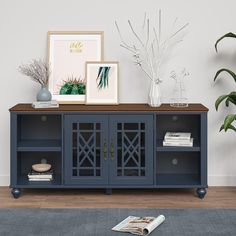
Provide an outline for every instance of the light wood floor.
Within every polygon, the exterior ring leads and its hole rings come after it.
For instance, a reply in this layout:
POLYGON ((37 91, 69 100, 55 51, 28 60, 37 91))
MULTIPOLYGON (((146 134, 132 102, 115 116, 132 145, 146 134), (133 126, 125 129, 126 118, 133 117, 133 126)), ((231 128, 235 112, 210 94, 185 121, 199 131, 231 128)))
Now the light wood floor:
POLYGON ((105 195, 103 190, 24 190, 20 198, 19 199, 15 199, 11 196, 9 187, 0 187, 0 208, 236 208, 236 187, 213 187, 209 188, 206 197, 202 200, 195 196, 194 197, 195 191, 187 189, 169 190, 170 189, 162 190, 113 190, 113 195, 105 195))

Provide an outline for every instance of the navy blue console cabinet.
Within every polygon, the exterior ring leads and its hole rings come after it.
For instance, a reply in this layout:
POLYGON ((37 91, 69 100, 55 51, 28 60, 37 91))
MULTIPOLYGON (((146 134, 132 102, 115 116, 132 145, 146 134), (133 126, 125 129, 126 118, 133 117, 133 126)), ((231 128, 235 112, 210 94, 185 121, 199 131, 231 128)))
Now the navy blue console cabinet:
POLYGON ((59 109, 33 109, 30 104, 18 104, 10 109, 11 115, 11 181, 12 195, 16 198, 20 197, 22 188, 104 188, 109 195, 114 188, 197 188, 196 194, 202 199, 206 194, 207 180, 207 108, 200 104, 191 104, 186 108, 173 108, 167 103, 158 108, 154 108, 144 104, 123 104, 112 106, 60 105, 59 109), (42 181, 32 182, 28 181, 27 175, 31 168, 32 164, 38 163, 44 158, 51 164, 54 171, 54 179, 49 182, 42 181), (163 147, 162 142, 166 131, 177 132, 191 132, 194 142, 194 147, 163 147))

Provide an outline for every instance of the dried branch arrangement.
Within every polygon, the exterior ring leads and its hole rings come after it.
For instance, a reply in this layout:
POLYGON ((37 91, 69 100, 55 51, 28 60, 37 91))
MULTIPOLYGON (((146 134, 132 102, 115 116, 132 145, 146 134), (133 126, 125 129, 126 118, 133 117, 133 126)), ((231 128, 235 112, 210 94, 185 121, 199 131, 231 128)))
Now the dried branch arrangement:
POLYGON ((153 26, 150 30, 150 21, 147 16, 145 12, 142 28, 142 36, 139 35, 135 30, 130 20, 128 20, 128 25, 132 34, 135 38, 135 42, 131 43, 127 43, 124 39, 123 35, 122 35, 117 22, 115 22, 116 27, 120 37, 121 42, 120 46, 124 48, 129 51, 132 55, 133 60, 135 65, 139 66, 146 75, 150 79, 156 83, 160 83, 162 81, 160 77, 160 68, 163 62, 165 55, 170 47, 182 41, 182 39, 178 39, 176 42, 176 36, 187 27, 190 23, 187 23, 180 27, 176 29, 176 25, 178 18, 173 22, 172 29, 169 35, 165 38, 162 37, 162 17, 161 10, 159 10, 158 17, 158 27, 153 26), (153 31, 151 36, 150 31, 153 31))
POLYGON ((48 65, 45 61, 33 59, 31 63, 27 65, 23 65, 19 66, 19 72, 26 76, 31 78, 34 81, 42 85, 43 86, 47 86, 50 74, 50 70, 48 65))

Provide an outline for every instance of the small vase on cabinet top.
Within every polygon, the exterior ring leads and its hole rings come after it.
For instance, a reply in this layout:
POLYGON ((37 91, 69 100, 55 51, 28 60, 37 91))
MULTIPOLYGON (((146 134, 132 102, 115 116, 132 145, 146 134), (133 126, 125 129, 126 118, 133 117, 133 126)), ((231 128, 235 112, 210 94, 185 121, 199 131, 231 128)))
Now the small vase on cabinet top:
POLYGON ((50 92, 47 87, 42 85, 41 89, 40 90, 37 95, 37 101, 51 101, 52 96, 50 92))
POLYGON ((155 81, 156 80, 152 80, 151 83, 149 94, 148 100, 148 104, 153 107, 157 107, 161 106, 161 92, 160 83, 155 81))

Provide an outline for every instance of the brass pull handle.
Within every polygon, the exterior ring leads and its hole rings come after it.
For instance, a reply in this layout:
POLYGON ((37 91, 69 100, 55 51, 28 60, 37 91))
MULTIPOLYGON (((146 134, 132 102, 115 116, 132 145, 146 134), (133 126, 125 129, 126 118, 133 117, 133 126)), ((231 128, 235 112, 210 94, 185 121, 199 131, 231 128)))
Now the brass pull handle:
POLYGON ((113 141, 110 146, 110 150, 111 160, 114 160, 114 146, 113 141))
POLYGON ((105 141, 104 143, 103 152, 104 156, 104 160, 107 160, 107 145, 105 141))

